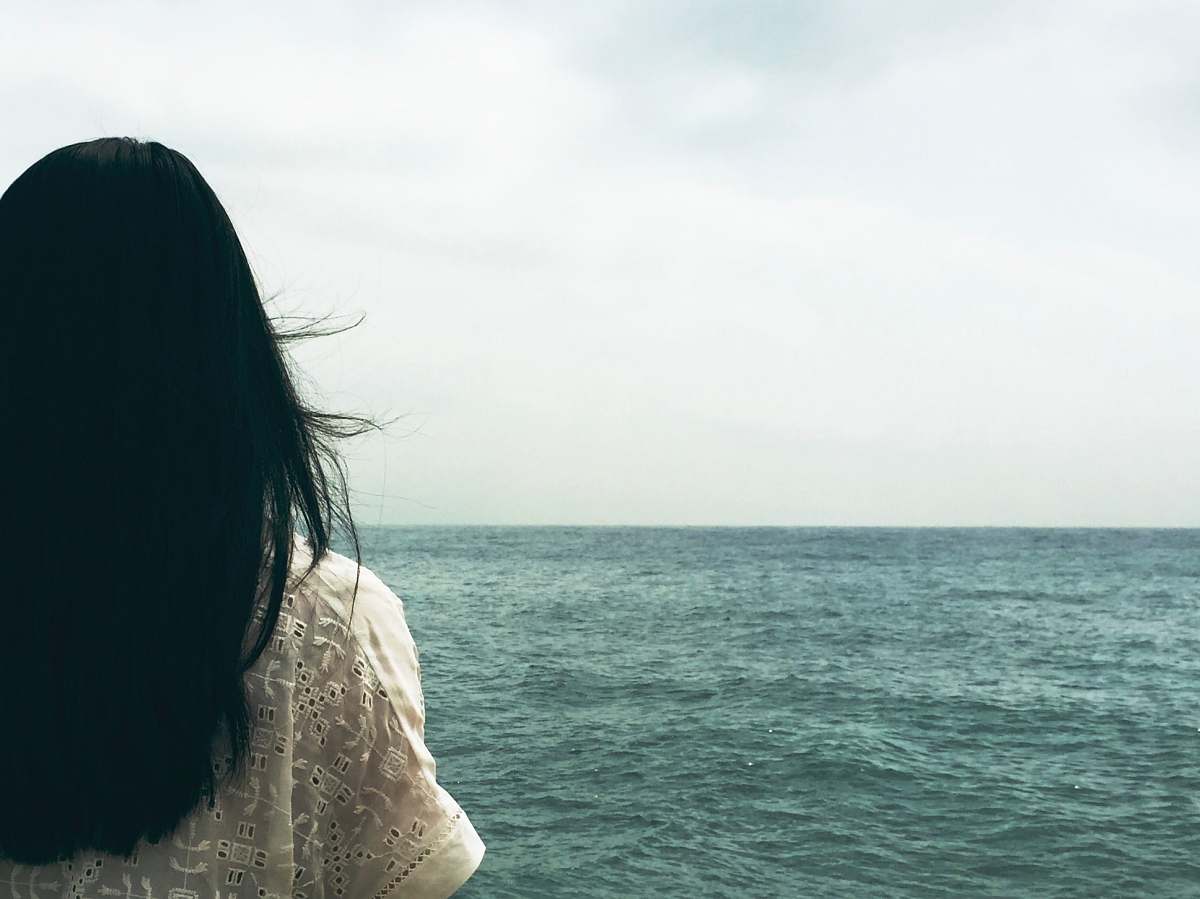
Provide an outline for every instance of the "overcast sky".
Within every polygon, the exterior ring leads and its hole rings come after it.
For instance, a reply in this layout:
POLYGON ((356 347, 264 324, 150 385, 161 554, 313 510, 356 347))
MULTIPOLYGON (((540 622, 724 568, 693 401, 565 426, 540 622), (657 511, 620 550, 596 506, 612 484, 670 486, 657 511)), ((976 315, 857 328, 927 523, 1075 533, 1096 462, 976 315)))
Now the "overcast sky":
POLYGON ((387 436, 363 436, 345 445, 358 523, 1200 526, 1200 234, 1200 3, 1124 2, 515 2, 492 3, 77 3, 5 4, 0 23, 0 189, 52 148, 110 134, 160 141, 188 155, 224 201, 267 291, 284 290, 272 312, 366 319, 352 331, 292 347, 309 395, 334 410, 400 417, 387 436))

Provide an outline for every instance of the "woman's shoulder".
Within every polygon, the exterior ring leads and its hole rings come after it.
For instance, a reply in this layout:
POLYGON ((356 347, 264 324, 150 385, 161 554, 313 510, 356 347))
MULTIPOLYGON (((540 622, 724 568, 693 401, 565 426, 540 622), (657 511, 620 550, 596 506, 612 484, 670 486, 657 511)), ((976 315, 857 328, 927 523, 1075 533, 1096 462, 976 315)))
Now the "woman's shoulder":
POLYGON ((390 588, 372 568, 331 549, 327 549, 310 571, 312 552, 305 539, 297 533, 294 541, 292 566, 297 582, 293 592, 332 614, 369 656, 376 667, 392 668, 396 660, 380 658, 399 654, 402 660, 419 670, 418 652, 407 624, 403 600, 390 588))

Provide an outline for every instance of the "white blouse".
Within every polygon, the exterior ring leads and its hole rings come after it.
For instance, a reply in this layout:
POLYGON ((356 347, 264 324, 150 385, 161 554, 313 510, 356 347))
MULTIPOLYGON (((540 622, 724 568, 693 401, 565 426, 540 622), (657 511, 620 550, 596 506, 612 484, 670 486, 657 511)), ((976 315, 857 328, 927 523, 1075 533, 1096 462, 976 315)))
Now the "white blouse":
MULTIPOLYGON (((0 895, 31 897, 161 899, 443 899, 453 894, 478 868, 486 847, 457 801, 436 781, 436 764, 424 742, 425 715, 418 650, 407 625, 402 601, 367 567, 361 567, 350 629, 345 626, 356 569, 354 560, 330 551, 301 585, 295 582, 312 558, 302 536, 295 533, 291 576, 274 636, 246 678, 254 731, 243 789, 219 791, 212 811, 205 803, 171 836, 154 845, 142 842, 131 860, 90 852, 68 861, 36 868, 0 859, 0 895)), ((266 610, 260 605, 244 646, 251 647, 266 610)), ((231 759, 216 760, 219 773, 231 759)))

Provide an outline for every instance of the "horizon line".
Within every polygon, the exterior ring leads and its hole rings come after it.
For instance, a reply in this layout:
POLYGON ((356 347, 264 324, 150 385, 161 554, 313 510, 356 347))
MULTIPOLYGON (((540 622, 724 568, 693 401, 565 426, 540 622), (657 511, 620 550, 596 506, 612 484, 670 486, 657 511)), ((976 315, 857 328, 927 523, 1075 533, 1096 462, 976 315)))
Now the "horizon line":
POLYGON ((1034 525, 1026 524, 974 525, 819 524, 688 524, 666 523, 657 524, 585 523, 490 523, 474 522, 468 523, 408 522, 404 523, 390 523, 356 524, 356 528, 454 527, 471 528, 664 528, 685 529, 871 529, 902 530, 1022 529, 1033 530, 1200 530, 1200 525, 1034 525))

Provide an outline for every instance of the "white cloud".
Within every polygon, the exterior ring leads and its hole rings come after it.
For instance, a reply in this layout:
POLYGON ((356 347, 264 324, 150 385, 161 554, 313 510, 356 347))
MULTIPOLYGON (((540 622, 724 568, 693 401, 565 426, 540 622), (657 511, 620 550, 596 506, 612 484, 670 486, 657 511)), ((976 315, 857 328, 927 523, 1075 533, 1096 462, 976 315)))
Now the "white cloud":
POLYGON ((1010 4, 987 13, 965 6, 832 3, 804 8, 764 2, 758 26, 744 4, 475 5, 321 9, 265 4, 249 9, 123 4, 33 14, 0 36, 0 98, 14 137, 0 152, 12 176, 55 145, 120 132, 164 141, 190 156, 224 199, 268 287, 289 286, 284 308, 369 316, 357 330, 297 349, 323 394, 344 407, 413 415, 391 440, 363 441, 350 472, 364 495, 381 491, 384 448, 389 454, 384 521, 813 524, 1195 524, 1200 490, 1187 471, 1200 446, 1190 335, 1196 334, 1196 164, 1156 111, 1184 90, 1190 69, 1178 31, 1197 21, 1172 4, 1136 5, 1010 4))

